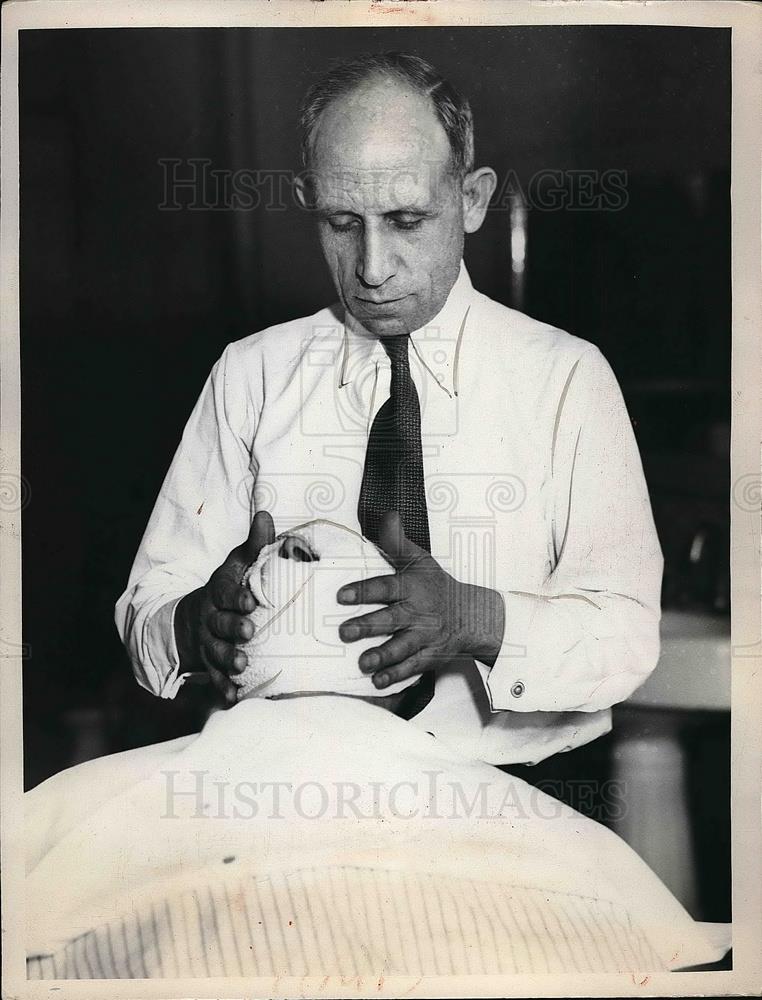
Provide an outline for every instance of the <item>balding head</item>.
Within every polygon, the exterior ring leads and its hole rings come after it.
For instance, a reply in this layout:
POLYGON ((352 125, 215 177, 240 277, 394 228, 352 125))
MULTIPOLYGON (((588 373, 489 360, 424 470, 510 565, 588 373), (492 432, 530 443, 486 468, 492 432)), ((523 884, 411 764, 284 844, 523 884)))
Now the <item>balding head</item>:
POLYGON ((356 92, 361 92, 370 85, 379 85, 396 93, 408 91, 422 99, 442 127, 448 143, 450 168, 460 179, 474 168, 474 140, 472 112, 468 100, 430 64, 418 56, 397 51, 377 54, 370 54, 337 63, 312 86, 303 100, 300 118, 303 163, 307 168, 311 166, 315 139, 321 119, 334 103, 356 92))

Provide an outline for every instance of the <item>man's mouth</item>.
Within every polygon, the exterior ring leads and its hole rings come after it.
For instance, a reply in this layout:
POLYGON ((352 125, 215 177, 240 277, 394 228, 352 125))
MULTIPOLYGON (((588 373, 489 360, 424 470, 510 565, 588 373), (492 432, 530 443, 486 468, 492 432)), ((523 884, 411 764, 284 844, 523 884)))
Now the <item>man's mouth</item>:
POLYGON ((376 308, 398 304, 408 297, 407 294, 399 297, 380 299, 356 296, 354 297, 361 302, 367 307, 376 308))

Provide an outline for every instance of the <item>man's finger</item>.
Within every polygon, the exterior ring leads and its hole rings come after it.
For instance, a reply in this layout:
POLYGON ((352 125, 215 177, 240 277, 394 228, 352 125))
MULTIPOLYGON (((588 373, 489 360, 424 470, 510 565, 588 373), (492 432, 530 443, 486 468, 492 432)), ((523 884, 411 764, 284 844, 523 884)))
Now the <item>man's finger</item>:
POLYGON ((379 670, 387 668, 403 661, 417 652, 423 647, 424 641, 422 634, 412 629, 406 629, 396 633, 383 644, 370 650, 364 651, 360 656, 358 662, 360 669, 363 673, 373 673, 379 670))
POLYGON ((254 626, 250 619, 234 612, 224 611, 214 611, 209 614, 207 621, 210 632, 218 638, 231 643, 239 643, 248 641, 254 635, 254 626))
POLYGON ((392 565, 397 569, 403 568, 422 556, 426 555, 425 551, 406 537, 399 513, 392 511, 384 514, 379 531, 379 547, 392 565))
POLYGON ((204 665, 214 686, 221 692, 228 706, 235 704, 237 700, 237 691, 235 686, 227 675, 212 664, 202 647, 201 654, 201 658, 204 665))
POLYGON ((398 682, 430 670, 435 666, 436 657, 427 655, 425 649, 416 652, 401 662, 384 669, 373 675, 373 682, 375 687, 382 689, 398 682))
POLYGON ((208 661, 217 668, 228 674, 241 672, 246 668, 247 662, 245 654, 225 640, 219 639, 210 635, 204 645, 208 661))
POLYGON ((390 604, 404 599, 404 582, 398 574, 391 574, 378 577, 371 577, 342 587, 337 594, 338 603, 347 605, 360 604, 390 604))
POLYGON ((250 613, 256 608, 256 600, 250 590, 242 586, 226 571, 218 570, 210 581, 210 596, 217 610, 237 612, 242 615, 250 613))
POLYGON ((385 608, 349 619, 339 625, 339 638, 345 642, 352 642, 362 638, 389 635, 398 630, 407 627, 410 623, 410 613, 402 604, 395 604, 385 608))

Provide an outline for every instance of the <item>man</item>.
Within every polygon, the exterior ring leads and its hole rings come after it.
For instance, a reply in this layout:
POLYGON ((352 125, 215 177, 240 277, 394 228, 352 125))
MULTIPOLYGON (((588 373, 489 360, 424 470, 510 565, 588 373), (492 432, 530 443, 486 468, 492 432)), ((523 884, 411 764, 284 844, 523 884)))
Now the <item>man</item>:
POLYGON ((656 665, 662 561, 635 441, 615 377, 596 347, 487 299, 474 290, 462 261, 465 234, 479 230, 497 181, 491 168, 474 169, 470 105, 431 66, 415 56, 393 53, 360 58, 334 68, 308 93, 301 116, 306 171, 297 187, 301 204, 315 214, 323 252, 339 296, 340 305, 230 344, 213 370, 190 419, 152 515, 115 618, 141 684, 171 698, 191 673, 207 673, 231 703, 236 696, 230 677, 247 665, 240 648, 252 635, 253 598, 240 586, 243 572, 274 534, 273 516, 283 528, 323 514, 377 542, 397 572, 340 590, 348 614, 338 633, 347 644, 374 635, 379 645, 359 655, 358 665, 379 689, 422 674, 401 714, 467 754, 494 763, 531 763, 588 742, 610 729, 610 706, 628 696, 656 665), (356 604, 380 604, 373 612, 351 617, 356 604))

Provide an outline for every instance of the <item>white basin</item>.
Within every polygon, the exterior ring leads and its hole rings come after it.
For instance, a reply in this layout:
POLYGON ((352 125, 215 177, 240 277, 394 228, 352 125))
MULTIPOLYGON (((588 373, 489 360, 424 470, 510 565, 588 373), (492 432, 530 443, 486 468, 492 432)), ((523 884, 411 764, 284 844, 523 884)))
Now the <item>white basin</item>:
POLYGON ((712 615, 690 611, 664 611, 661 624, 661 655, 655 671, 630 698, 627 704, 691 710, 700 709, 729 710, 731 691, 731 650, 729 617, 712 615))

